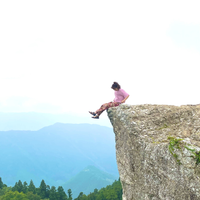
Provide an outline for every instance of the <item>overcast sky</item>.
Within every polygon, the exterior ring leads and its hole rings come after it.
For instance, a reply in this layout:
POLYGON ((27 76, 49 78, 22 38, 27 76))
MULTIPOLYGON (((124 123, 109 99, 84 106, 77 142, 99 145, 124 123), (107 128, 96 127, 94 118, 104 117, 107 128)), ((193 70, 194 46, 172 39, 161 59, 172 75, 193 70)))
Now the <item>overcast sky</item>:
POLYGON ((200 79, 200 1, 169 0, 165 1, 107 0, 64 0, 37 0, 31 1, 23 0, 1 0, 0 6, 0 112, 26 112, 30 111, 56 113, 71 112, 83 114, 89 110, 94 111, 104 103, 114 100, 114 92, 111 88, 112 82, 117 81, 126 92, 130 94, 127 104, 169 104, 176 105, 200 103, 200 89, 199 85, 200 79))

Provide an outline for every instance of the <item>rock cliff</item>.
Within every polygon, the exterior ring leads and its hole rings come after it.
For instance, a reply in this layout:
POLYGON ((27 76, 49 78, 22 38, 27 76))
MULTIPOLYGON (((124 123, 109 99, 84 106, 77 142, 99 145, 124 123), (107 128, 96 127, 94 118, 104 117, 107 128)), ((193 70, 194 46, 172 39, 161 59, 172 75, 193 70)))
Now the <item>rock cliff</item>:
POLYGON ((108 116, 113 126, 116 140, 116 153, 118 168, 123 189, 123 200, 200 200, 200 105, 173 106, 167 105, 132 105, 121 104, 121 105, 107 110, 108 116))

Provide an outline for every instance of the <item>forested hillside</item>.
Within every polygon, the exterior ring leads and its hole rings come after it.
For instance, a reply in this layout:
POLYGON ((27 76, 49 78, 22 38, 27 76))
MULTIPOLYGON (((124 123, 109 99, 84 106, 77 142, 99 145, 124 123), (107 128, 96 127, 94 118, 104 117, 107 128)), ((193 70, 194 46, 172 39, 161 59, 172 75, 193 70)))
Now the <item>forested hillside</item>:
POLYGON ((68 188, 71 188, 73 192, 73 196, 74 198, 78 196, 80 192, 82 192, 87 195, 95 189, 100 189, 107 186, 108 185, 112 184, 114 181, 118 179, 118 175, 117 177, 100 170, 94 166, 89 166, 83 170, 71 179, 64 184, 62 185, 65 191, 67 192, 68 188))
POLYGON ((78 197, 73 200, 122 200, 122 188, 120 180, 117 181, 116 180, 113 184, 99 190, 95 189, 93 193, 91 193, 88 195, 87 196, 82 193, 80 193, 78 197))
MULTIPOLYGON (((2 179, 0 177, 0 200, 73 200, 73 194, 73 191, 69 188, 66 194, 62 186, 60 186, 57 188, 54 186, 50 186, 46 184, 44 180, 42 180, 39 187, 35 186, 32 179, 28 185, 27 182, 23 182, 20 180, 12 187, 7 187, 7 185, 3 183, 2 179)), ((74 199, 75 200, 121 200, 122 198, 122 189, 120 181, 118 180, 113 183, 113 184, 99 190, 95 189, 93 193, 86 195, 81 192, 78 197, 74 199)))

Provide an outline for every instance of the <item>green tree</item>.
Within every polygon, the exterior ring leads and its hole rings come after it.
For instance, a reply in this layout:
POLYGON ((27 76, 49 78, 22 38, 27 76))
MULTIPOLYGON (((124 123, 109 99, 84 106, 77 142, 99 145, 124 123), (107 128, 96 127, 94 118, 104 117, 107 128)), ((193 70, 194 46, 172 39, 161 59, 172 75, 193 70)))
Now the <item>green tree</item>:
POLYGON ((36 192, 36 188, 32 180, 31 179, 29 186, 28 187, 28 191, 33 193, 34 195, 36 192))
POLYGON ((12 187, 12 191, 17 191, 18 187, 18 183, 16 182, 14 186, 12 187))
POLYGON ((41 197, 39 195, 35 194, 32 193, 34 192, 29 192, 26 194, 28 199, 31 200, 41 200, 41 197))
POLYGON ((28 185, 26 181, 23 183, 23 187, 22 191, 25 195, 26 194, 28 189, 28 185))
POLYGON ((73 200, 88 200, 87 196, 84 194, 82 193, 84 192, 80 192, 79 196, 73 200))
POLYGON ((54 186, 52 186, 50 190, 49 199, 50 200, 57 200, 57 194, 56 187, 54 186))
POLYGON ((14 188, 13 186, 12 191, 18 191, 19 193, 23 191, 23 185, 20 179, 19 181, 15 183, 14 188))
POLYGON ((72 200, 72 193, 71 189, 68 189, 68 199, 71 200, 72 200))
POLYGON ((100 190, 97 196, 96 200, 106 200, 106 198, 104 194, 104 191, 102 190, 100 190))
POLYGON ((115 190, 111 189, 107 191, 106 195, 106 199, 109 200, 117 200, 118 198, 116 193, 115 190))
POLYGON ((50 192, 50 186, 48 184, 46 187, 46 198, 49 198, 50 192))
POLYGON ((23 190, 23 185, 21 180, 19 180, 17 184, 17 190, 20 194, 23 190))
POLYGON ((88 196, 89 199, 91 200, 95 200, 96 199, 95 195, 96 196, 94 193, 90 193, 88 196))
POLYGON ((59 186, 57 190, 58 198, 58 200, 67 200, 68 199, 66 194, 62 186, 59 186))
POLYGON ((4 185, 2 180, 0 176, 0 189, 2 189, 4 185))
POLYGON ((98 189, 94 189, 94 194, 97 194, 98 193, 98 189))
POLYGON ((21 192, 20 194, 18 191, 10 191, 6 193, 6 194, 1 197, 1 200, 28 200, 28 199, 25 194, 21 192))
POLYGON ((46 190, 47 192, 46 184, 44 180, 42 180, 39 188, 39 195, 40 195, 42 199, 46 198, 46 190))
POLYGON ((83 196, 83 192, 79 192, 81 193, 79 194, 78 199, 82 198, 83 196))
POLYGON ((119 180, 114 182, 113 184, 113 188, 114 188, 119 200, 123 199, 122 198, 122 192, 123 194, 122 190, 122 186, 120 180, 119 178, 119 180))
POLYGON ((12 191, 12 187, 5 187, 5 186, 1 189, 0 190, 0 196, 2 196, 9 191, 12 191))

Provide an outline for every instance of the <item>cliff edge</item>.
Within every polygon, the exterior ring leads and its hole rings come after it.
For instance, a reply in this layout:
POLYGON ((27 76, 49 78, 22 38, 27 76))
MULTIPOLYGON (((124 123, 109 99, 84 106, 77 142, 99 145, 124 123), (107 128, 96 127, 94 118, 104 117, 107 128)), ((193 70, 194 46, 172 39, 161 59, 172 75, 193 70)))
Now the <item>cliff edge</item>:
POLYGON ((123 200, 200 200, 200 105, 171 106, 169 105, 131 105, 121 104, 120 106, 107 109, 108 116, 113 126, 116 142, 116 153, 118 168, 123 189, 123 200))

